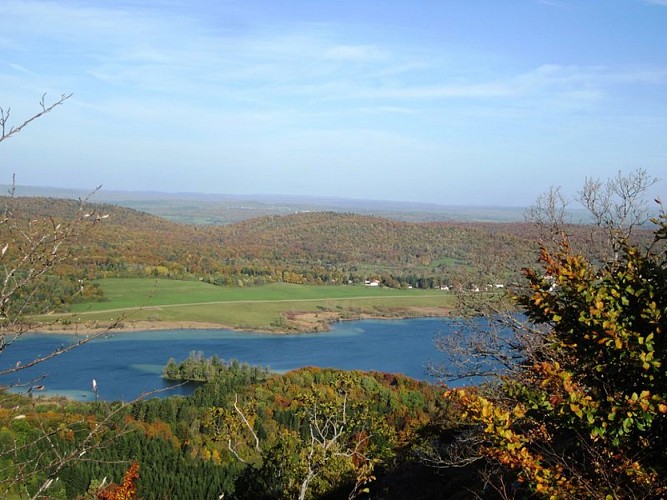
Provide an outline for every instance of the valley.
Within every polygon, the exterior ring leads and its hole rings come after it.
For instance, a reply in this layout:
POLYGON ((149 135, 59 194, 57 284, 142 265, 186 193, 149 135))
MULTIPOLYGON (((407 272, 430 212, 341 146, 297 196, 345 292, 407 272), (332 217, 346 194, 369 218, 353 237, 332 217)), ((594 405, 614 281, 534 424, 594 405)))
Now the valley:
MULTIPOLYGON (((212 498, 223 494, 238 498, 293 498, 307 490, 308 498, 343 498, 358 490, 360 498, 456 498, 479 489, 479 475, 494 456, 482 459, 459 447, 462 436, 498 433, 497 452, 510 462, 517 447, 525 457, 532 453, 532 435, 504 446, 524 422, 531 428, 542 425, 539 412, 525 421, 524 384, 550 405, 566 401, 562 391, 577 399, 562 408, 578 418, 591 396, 578 394, 568 372, 553 372, 566 385, 552 389, 551 371, 561 369, 545 360, 526 365, 516 361, 528 355, 539 361, 552 348, 536 323, 574 322, 562 335, 577 333, 590 315, 604 314, 604 300, 642 309, 634 318, 651 318, 659 306, 636 298, 643 293, 664 298, 664 282, 640 273, 662 273, 665 267, 658 254, 643 254, 630 246, 620 262, 593 272, 582 255, 596 255, 601 241, 589 226, 565 226, 569 239, 558 252, 538 226, 516 222, 416 222, 334 211, 266 215, 221 225, 177 222, 126 207, 38 197, 3 198, 7 215, 0 229, 4 270, 1 377, 6 385, 0 392, 0 446, 7 468, 0 468, 0 480, 15 497, 47 490, 53 498, 100 498, 127 485, 137 498, 212 498), (499 389, 520 401, 506 409, 502 397, 493 403, 499 389), (604 287, 618 279, 634 283, 606 293, 604 287), (532 271, 537 254, 549 273, 532 271), (598 301, 580 306, 578 292, 598 301), (567 254, 570 243, 583 253, 567 254), (579 307, 582 311, 572 318, 568 310, 579 307)), ((653 333, 626 346, 641 349, 642 366, 627 365, 637 372, 660 369, 653 333)), ((646 391, 632 394, 648 412, 664 414, 664 403, 646 391)), ((625 346, 620 338, 596 340, 593 353, 625 346)), ((654 234, 639 228, 632 240, 647 248, 654 234)), ((553 435, 569 434, 569 420, 550 429, 553 435)), ((586 421, 608 423, 609 410, 586 421)), ((650 457, 644 462, 650 475, 659 461, 650 457)), ((568 349, 570 344, 558 341, 555 349, 568 349)), ((664 222, 654 238, 663 240, 664 222)), ((645 432, 645 424, 638 420, 637 433, 645 432)), ((539 461, 521 464, 530 471, 539 461)), ((511 467, 502 474, 517 477, 511 467)))
MULTIPOLYGON (((455 305, 457 293, 501 293, 504 287, 520 279, 517 270, 530 261, 532 227, 526 224, 498 223, 406 222, 350 213, 318 212, 262 217, 224 226, 181 224, 120 206, 91 204, 85 209, 105 216, 87 228, 68 249, 73 258, 40 285, 40 301, 31 303, 32 317, 43 322, 42 329, 52 331, 97 329, 112 325, 126 329, 167 328, 180 325, 209 327, 213 325, 248 330, 283 332, 324 330, 331 321, 374 317, 387 318, 447 315, 455 305)), ((11 199, 12 210, 26 219, 44 217, 66 220, 80 209, 75 201, 45 198, 20 197, 11 199)))

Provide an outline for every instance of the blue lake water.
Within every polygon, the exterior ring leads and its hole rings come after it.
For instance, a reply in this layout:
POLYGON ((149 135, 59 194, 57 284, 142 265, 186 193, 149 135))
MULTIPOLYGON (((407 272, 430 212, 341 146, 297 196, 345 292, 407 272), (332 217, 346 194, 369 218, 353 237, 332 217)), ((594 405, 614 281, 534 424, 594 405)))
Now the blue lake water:
MULTIPOLYGON (((440 362, 444 355, 435 348, 433 341, 436 336, 451 327, 451 321, 440 317, 402 320, 368 320, 336 323, 329 332, 292 335, 278 335, 218 330, 176 330, 115 333, 107 338, 99 338, 46 362, 0 379, 0 384, 22 391, 39 386, 39 394, 61 395, 80 400, 93 400, 92 379, 97 381, 99 398, 105 400, 131 400, 145 393, 170 386, 161 377, 162 368, 172 356, 178 361, 185 359, 191 351, 202 351, 206 357, 216 355, 225 360, 236 359, 250 364, 266 366, 275 371, 282 372, 305 366, 329 367, 347 369, 373 370, 403 374, 417 379, 430 380, 426 367, 429 362, 440 362)), ((51 352, 79 339, 68 335, 26 335, 0 354, 0 369, 15 366, 18 361, 25 364, 37 355, 51 352)), ((180 387, 163 393, 167 395, 188 393, 192 389, 180 387)))

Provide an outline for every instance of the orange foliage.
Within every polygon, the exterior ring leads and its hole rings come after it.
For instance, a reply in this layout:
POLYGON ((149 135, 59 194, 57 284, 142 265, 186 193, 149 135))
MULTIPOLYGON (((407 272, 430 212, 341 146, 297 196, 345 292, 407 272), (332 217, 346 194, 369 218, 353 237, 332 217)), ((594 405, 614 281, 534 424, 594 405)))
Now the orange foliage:
POLYGON ((148 437, 153 438, 160 438, 172 444, 176 448, 180 448, 180 441, 173 433, 170 425, 162 421, 158 420, 150 422, 139 421, 128 415, 124 418, 126 423, 134 425, 148 437))
POLYGON ((139 462, 134 462, 126 472, 123 479, 122 483, 119 485, 113 483, 97 494, 97 500, 132 500, 137 498, 137 490, 136 483, 139 478, 139 462))

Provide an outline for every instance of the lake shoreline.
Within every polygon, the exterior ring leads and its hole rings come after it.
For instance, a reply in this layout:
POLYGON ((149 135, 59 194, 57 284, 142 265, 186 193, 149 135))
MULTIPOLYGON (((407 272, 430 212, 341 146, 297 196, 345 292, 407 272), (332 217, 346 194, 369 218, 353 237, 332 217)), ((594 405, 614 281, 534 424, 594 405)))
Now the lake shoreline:
POLYGON ((403 319, 448 317, 452 315, 453 309, 444 307, 421 307, 407 309, 352 313, 348 312, 343 313, 333 312, 292 311, 286 315, 284 325, 261 328, 191 320, 183 321, 148 320, 134 321, 120 319, 117 321, 104 324, 98 321, 73 322, 68 324, 58 322, 36 325, 29 329, 29 333, 68 335, 81 335, 96 336, 111 332, 130 332, 176 330, 230 330, 242 332, 272 333, 278 335, 301 333, 309 333, 330 331, 333 324, 343 321, 357 321, 367 319, 403 319))
POLYGON ((369 319, 378 319, 391 320, 436 317, 450 317, 453 312, 453 308, 439 307, 425 307, 397 310, 351 313, 347 312, 343 314, 336 312, 290 312, 286 317, 283 325, 264 328, 251 327, 199 321, 177 321, 147 320, 135 321, 119 320, 113 323, 102 324, 97 321, 92 321, 63 324, 58 322, 38 325, 30 328, 29 333, 99 336, 109 332, 126 332, 180 330, 201 330, 222 329, 243 332, 269 333, 278 335, 285 334, 324 332, 331 330, 331 325, 343 321, 355 321, 369 319))
POLYGON ((388 373, 400 373, 416 380, 433 381, 426 367, 441 358, 433 339, 455 327, 449 318, 426 318, 344 321, 331 325, 331 331, 326 333, 281 335, 213 329, 207 330, 172 330, 125 333, 112 331, 97 337, 88 337, 91 341, 76 345, 81 336, 74 337, 52 334, 31 334, 12 344, 12 348, 3 351, 4 365, 9 367, 34 359, 37 353, 56 352, 71 344, 72 350, 35 366, 26 366, 20 374, 9 374, 0 379, 0 384, 21 390, 33 387, 33 397, 59 396, 81 401, 94 401, 95 396, 91 383, 94 378, 99 388, 99 399, 105 401, 130 401, 149 394, 158 397, 173 395, 186 396, 191 393, 191 387, 154 393, 172 385, 162 378, 162 372, 169 359, 184 360, 193 352, 200 352, 206 357, 217 356, 222 359, 268 368, 278 374, 306 367, 332 368, 342 370, 377 371, 388 373))

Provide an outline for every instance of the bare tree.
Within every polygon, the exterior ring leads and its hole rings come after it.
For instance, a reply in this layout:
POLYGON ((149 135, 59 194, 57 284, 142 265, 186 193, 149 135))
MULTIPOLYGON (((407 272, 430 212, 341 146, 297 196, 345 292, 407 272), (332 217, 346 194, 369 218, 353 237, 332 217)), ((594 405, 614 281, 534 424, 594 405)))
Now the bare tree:
MULTIPOLYGON (((337 458, 359 458, 365 463, 373 465, 369 458, 362 454, 361 449, 371 436, 365 435, 358 437, 353 446, 348 446, 351 421, 348 414, 348 393, 342 388, 338 396, 339 401, 333 403, 329 402, 319 401, 317 397, 306 397, 304 401, 303 414, 307 418, 309 434, 306 450, 305 461, 306 469, 301 484, 298 499, 302 500, 306 498, 311 482, 326 469, 330 461, 337 458)), ((349 498, 356 496, 365 479, 358 476, 355 486, 350 494, 349 498)))
POLYGON ((540 195, 536 200, 535 204, 527 208, 523 216, 527 221, 536 225, 538 229, 541 244, 552 246, 560 244, 562 240, 562 232, 567 222, 567 213, 568 201, 561 191, 561 186, 551 186, 548 191, 540 195))
MULTIPOLYGON (((4 211, 0 220, 0 307, 0 354, 26 332, 44 325, 30 317, 36 312, 37 301, 36 296, 40 288, 41 280, 61 264, 72 262, 75 258, 71 244, 77 240, 94 225, 105 217, 87 208, 88 198, 79 201, 77 210, 68 220, 60 220, 52 217, 42 218, 35 218, 29 214, 23 215, 14 206, 14 198, 10 197, 5 200, 4 211)), ((69 350, 80 344, 76 344, 41 356, 17 366, 0 368, 0 376, 28 368, 69 350)), ((89 339, 83 339, 80 343, 86 343, 89 339)))
MULTIPOLYGON (((107 216, 88 207, 89 196, 79 200, 69 217, 41 216, 22 212, 15 196, 15 179, 12 175, 12 186, 7 196, 1 199, 4 206, 0 213, 0 363, 4 354, 25 333, 43 326, 43 322, 34 319, 36 313, 47 312, 36 306, 40 289, 44 282, 60 265, 73 263, 76 259, 74 245, 88 231, 107 216)), ((33 484, 32 498, 43 496, 53 483, 60 471, 74 460, 81 460, 92 446, 100 446, 102 435, 125 405, 98 407, 100 414, 97 419, 83 416, 77 421, 63 422, 56 427, 41 420, 35 408, 14 395, 3 391, 0 395, 0 406, 8 411, 11 420, 26 420, 39 431, 35 438, 25 442, 3 443, 0 447, 0 494, 8 495, 19 489, 21 494, 30 496, 25 487, 29 483, 33 484), (64 446, 58 438, 64 431, 80 437, 64 446)), ((13 126, 10 122, 10 108, 0 108, 0 143, 18 134, 34 121, 50 112, 70 98, 72 94, 62 94, 55 102, 48 104, 44 94, 39 103, 40 111, 13 126)), ((0 375, 9 376, 63 354, 95 338, 98 334, 94 334, 50 352, 35 355, 30 359, 8 366, 0 364, 0 375)), ((37 387, 34 380, 24 383, 32 388, 37 387)))
MULTIPOLYGON (((8 197, 3 198, 4 204, 0 218, 0 354, 23 334, 42 324, 33 320, 28 314, 35 312, 34 307, 41 280, 61 264, 73 262, 76 257, 72 252, 72 243, 79 241, 82 235, 108 216, 89 208, 89 198, 101 188, 96 188, 86 197, 79 200, 72 215, 65 219, 50 216, 42 217, 22 213, 15 202, 15 174, 8 197)), ((44 93, 39 103, 42 110, 14 126, 9 124, 10 108, 4 109, 0 107, 0 142, 17 134, 29 124, 64 103, 73 94, 64 94, 54 103, 47 106, 44 93)), ((87 338, 77 344, 66 347, 12 367, 0 367, 0 376, 26 369, 69 350, 91 339, 87 338)))
MULTIPOLYGON (((538 197, 535 204, 525 211, 526 220, 537 225, 541 247, 553 250, 564 244, 575 245, 571 232, 586 234, 587 241, 577 250, 597 262, 616 258, 623 243, 632 236, 637 229, 651 219, 646 192, 659 181, 641 168, 627 174, 620 172, 605 182, 587 177, 577 199, 591 215, 592 223, 576 226, 568 222, 568 200, 562 193, 560 187, 553 187, 538 197)), ((499 373, 508 373, 530 357, 530 352, 538 352, 542 349, 541 340, 544 336, 544 329, 516 315, 510 299, 521 291, 521 284, 507 288, 507 297, 472 293, 459 293, 457 308, 460 323, 451 333, 439 335, 436 339, 436 347, 446 355, 445 362, 430 366, 431 374, 450 383, 468 379, 478 381, 484 378, 490 379, 499 373)), ((547 281, 552 277, 544 276, 547 281)))
POLYGON ((538 196, 534 205, 527 208, 525 215, 525 219, 535 224, 539 227, 543 229, 546 234, 556 234, 560 232, 566 221, 566 217, 568 202, 564 195, 562 194, 560 186, 551 186, 548 191, 538 196))
POLYGON ((607 256, 617 259, 620 246, 624 241, 631 237, 635 229, 646 223, 650 218, 646 195, 649 189, 658 182, 657 178, 649 175, 646 170, 640 168, 628 174, 624 174, 620 171, 613 177, 604 182, 597 179, 587 178, 578 194, 578 200, 593 218, 595 230, 591 235, 596 249, 607 248, 613 255, 607 255, 603 253, 597 257, 603 259, 607 256))
POLYGON ((612 230, 622 231, 621 236, 625 237, 629 236, 634 228, 643 224, 649 220, 648 204, 645 196, 648 190, 658 182, 658 178, 650 176, 646 170, 640 168, 626 175, 619 170, 615 177, 609 179, 604 183, 597 179, 586 178, 583 188, 578 193, 578 199, 594 218, 596 225, 612 230))

